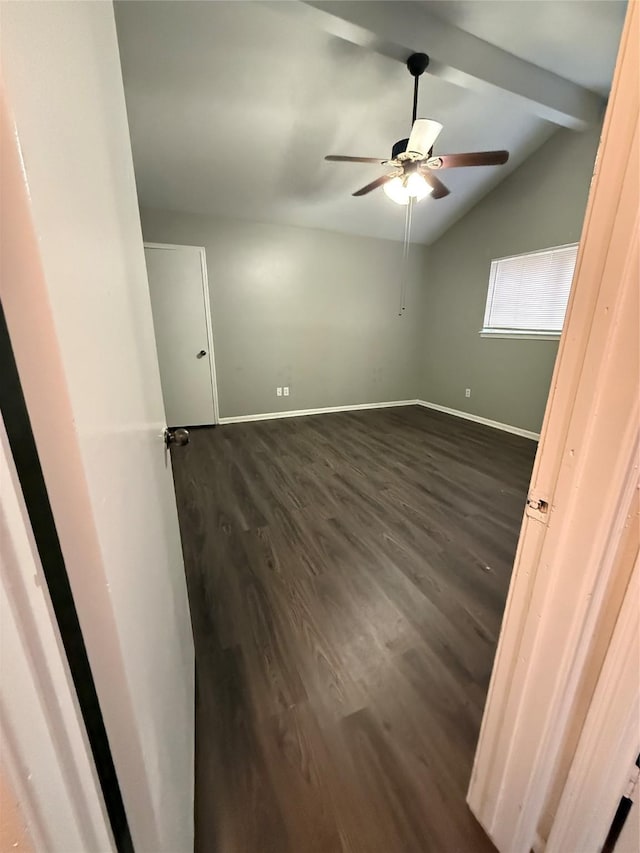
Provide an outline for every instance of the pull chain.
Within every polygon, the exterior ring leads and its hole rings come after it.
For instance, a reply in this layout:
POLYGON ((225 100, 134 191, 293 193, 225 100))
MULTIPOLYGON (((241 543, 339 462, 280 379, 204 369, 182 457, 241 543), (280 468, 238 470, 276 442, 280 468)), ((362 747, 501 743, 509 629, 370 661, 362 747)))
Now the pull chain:
POLYGON ((409 272, 409 263, 410 239, 414 198, 410 196, 406 209, 403 249, 401 265, 401 274, 400 303, 398 316, 403 316, 406 308, 406 296, 408 288, 409 272))

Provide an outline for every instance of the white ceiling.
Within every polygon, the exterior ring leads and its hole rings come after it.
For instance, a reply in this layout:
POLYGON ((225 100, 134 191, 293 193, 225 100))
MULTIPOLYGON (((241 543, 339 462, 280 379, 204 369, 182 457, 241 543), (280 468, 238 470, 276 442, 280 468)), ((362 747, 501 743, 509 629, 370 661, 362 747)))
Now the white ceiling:
POLYGON ((500 48, 582 86, 607 96, 610 86, 627 3, 614 0, 482 0, 422 0, 422 5, 432 14, 500 48))
MULTIPOLYGON (((283 14, 276 3, 125 0, 115 6, 138 189, 141 206, 314 227, 391 239, 402 239, 405 212, 379 191, 357 199, 351 193, 383 172, 377 166, 325 163, 326 153, 387 157, 394 142, 409 133, 413 79, 399 61, 331 35, 307 20, 283 14)), ((568 2, 491 2, 424 2, 430 11, 484 39, 592 89, 607 92, 625 4, 576 0, 568 2), (591 39, 594 27, 602 38, 591 39)), ((495 88, 481 94, 431 75, 422 78, 419 114, 437 119, 445 125, 437 145, 438 152, 506 148, 512 153, 508 166, 448 171, 445 179, 453 194, 442 200, 425 199, 414 211, 414 240, 430 243, 556 131, 556 126, 535 115, 527 106, 495 88)))

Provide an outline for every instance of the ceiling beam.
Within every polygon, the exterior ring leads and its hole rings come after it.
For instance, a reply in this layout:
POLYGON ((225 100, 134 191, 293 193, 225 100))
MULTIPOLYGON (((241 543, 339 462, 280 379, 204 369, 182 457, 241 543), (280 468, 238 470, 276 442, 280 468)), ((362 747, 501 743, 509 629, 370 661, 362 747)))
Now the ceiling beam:
POLYGON ((380 2, 369 0, 297 0, 274 3, 280 11, 305 19, 335 36, 403 62, 414 52, 426 52, 430 57, 429 73, 463 87, 482 92, 500 91, 526 104, 533 113, 555 124, 578 130, 601 121, 605 101, 600 96, 572 82, 517 57, 433 16, 420 3, 403 0, 380 2))

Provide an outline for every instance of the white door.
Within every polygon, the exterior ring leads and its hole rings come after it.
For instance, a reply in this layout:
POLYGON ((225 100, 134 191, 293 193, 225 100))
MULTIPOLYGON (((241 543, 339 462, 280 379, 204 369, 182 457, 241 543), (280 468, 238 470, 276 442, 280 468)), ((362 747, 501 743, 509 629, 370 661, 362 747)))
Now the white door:
POLYGON ((144 244, 162 389, 168 426, 194 426, 214 424, 217 420, 214 364, 205 254, 201 247, 144 244))
MULTIPOLYGON (((139 853, 189 853, 193 846, 194 655, 170 458, 162 442, 165 422, 114 15, 111 2, 92 3, 2 3, 0 40, 3 86, 10 109, 2 116, 0 187, 2 268, 0 295, 58 537, 96 687, 134 847, 139 853)), ((86 844, 81 850, 104 849, 86 844)))

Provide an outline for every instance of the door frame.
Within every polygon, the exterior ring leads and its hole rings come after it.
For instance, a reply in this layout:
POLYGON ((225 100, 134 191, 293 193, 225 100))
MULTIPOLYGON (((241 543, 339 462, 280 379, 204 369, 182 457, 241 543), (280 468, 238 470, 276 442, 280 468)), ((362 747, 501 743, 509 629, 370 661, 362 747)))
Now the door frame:
POLYGON ((638 385, 637 286, 640 209, 640 178, 638 174, 640 2, 631 2, 628 10, 590 191, 568 311, 550 391, 468 795, 470 807, 501 853, 529 853, 530 848, 555 850, 556 837, 576 838, 587 812, 593 850, 603 843, 622 792, 612 786, 600 804, 583 799, 579 811, 567 808, 580 792, 579 750, 595 761, 596 739, 581 740, 596 709, 596 695, 604 708, 616 698, 613 681, 602 687, 601 673, 615 664, 613 634, 633 593, 630 583, 638 549, 638 449, 640 438, 640 398, 638 385))
POLYGON ((94 682, 58 542, 15 364, 7 351, 8 337, 3 320, 1 362, 7 380, 0 396, 0 519, 2 558, 0 572, 0 621, 2 626, 4 693, 0 706, 1 771, 4 783, 9 782, 23 822, 24 840, 27 849, 60 850, 69 847, 125 853, 132 853, 130 832, 94 682))
MULTIPOLYGON (((546 853, 600 849, 602 833, 610 827, 619 801, 633 771, 635 758, 640 750, 640 732, 637 725, 640 715, 640 683, 638 676, 640 660, 640 560, 637 557, 632 576, 580 740, 546 848, 546 853), (594 808, 584 809, 584 802, 594 803, 594 808), (617 801, 611 796, 620 791, 617 801)), ((640 807, 637 794, 632 808, 638 811, 640 807)), ((636 815, 628 814, 627 820, 634 820, 636 815)))
POLYGON ((209 359, 211 388, 213 397, 214 419, 214 424, 219 424, 220 420, 215 359, 215 351, 209 287, 205 247, 181 244, 173 244, 144 241, 144 248, 163 249, 197 249, 200 254, 202 276, 203 298, 205 310, 205 317, 210 358, 209 359))

